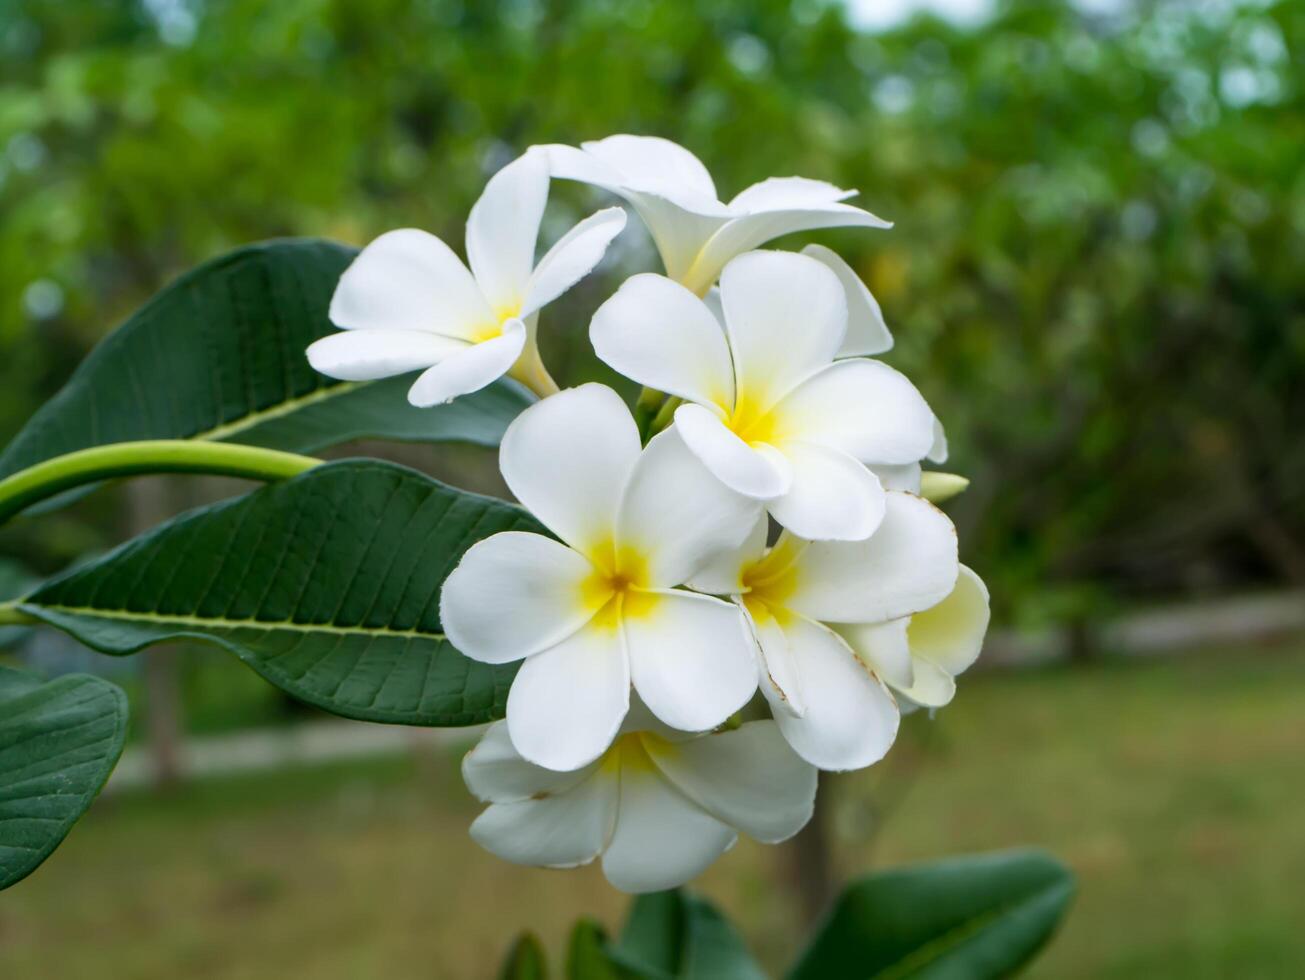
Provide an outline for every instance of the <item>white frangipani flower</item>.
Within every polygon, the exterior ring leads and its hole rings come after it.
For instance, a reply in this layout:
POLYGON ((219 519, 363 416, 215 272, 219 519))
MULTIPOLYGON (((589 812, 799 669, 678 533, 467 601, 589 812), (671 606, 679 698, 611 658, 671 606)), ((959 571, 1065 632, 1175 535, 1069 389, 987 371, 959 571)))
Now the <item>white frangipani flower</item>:
POLYGON ((763 691, 786 738, 801 757, 825 770, 861 769, 881 759, 895 739, 900 714, 896 702, 868 662, 862 660, 832 626, 887 623, 938 605, 952 590, 958 575, 956 532, 949 519, 930 503, 905 492, 889 491, 882 523, 866 541, 807 542, 785 531, 772 549, 766 550, 766 521, 760 520, 742 547, 719 556, 692 578, 692 586, 705 592, 735 596, 747 614, 761 657, 763 691))
POLYGON ((818 260, 794 253, 757 251, 734 258, 722 273, 719 294, 722 323, 708 304, 665 276, 634 275, 594 315, 589 333, 598 357, 629 378, 686 400, 674 413, 674 426, 688 446, 721 481, 738 492, 764 502, 779 523, 806 539, 862 540, 872 533, 883 515, 885 490, 867 464, 912 464, 925 457, 934 441, 934 415, 918 391, 903 375, 879 361, 862 358, 834 359, 846 353, 847 308, 843 287, 837 275, 818 260))
POLYGON ((714 479, 672 430, 658 435, 644 449, 626 404, 608 387, 592 383, 554 395, 528 408, 509 427, 501 444, 500 467, 511 492, 562 542, 535 533, 499 532, 471 547, 446 581, 441 595, 441 618, 449 640, 468 657, 491 664, 526 659, 511 687, 506 720, 513 743, 525 758, 553 770, 573 770, 594 760, 609 746, 627 712, 631 684, 656 716, 678 731, 702 731, 716 726, 747 702, 756 688, 756 671, 746 624, 732 603, 675 588, 688 580, 714 553, 738 546, 756 519, 759 507, 714 479))
POLYGON ((463 775, 470 792, 491 805, 472 823, 471 836, 490 852, 515 863, 549 867, 572 867, 588 863, 601 854, 603 872, 615 888, 639 894, 676 887, 697 876, 734 843, 740 831, 767 844, 792 837, 812 816, 816 787, 816 770, 793 753, 772 721, 748 721, 735 730, 690 736, 661 727, 636 702, 622 733, 600 759, 574 771, 562 773, 527 763, 515 749, 504 723, 495 724, 463 761, 463 775))
POLYGON ((708 170, 690 151, 670 141, 657 137, 617 135, 576 147, 554 144, 539 148, 548 152, 553 176, 592 184, 618 195, 631 204, 646 224, 663 260, 667 275, 702 296, 732 258, 780 236, 798 231, 847 226, 887 228, 892 224, 844 201, 858 193, 821 181, 798 177, 770 178, 748 187, 726 204, 720 201, 708 170))
POLYGON ((387 232, 365 247, 340 278, 328 316, 342 331, 314 342, 306 351, 313 368, 331 377, 354 381, 372 380, 425 369, 409 390, 409 402, 425 408, 477 390, 508 373, 542 396, 557 390, 540 360, 535 336, 537 312, 594 268, 627 220, 621 207, 603 209, 576 225, 535 264, 536 241, 548 194, 549 174, 545 154, 528 152, 493 175, 467 221, 466 246, 470 270, 439 238, 414 228, 387 232))
POLYGON ((881 678, 910 704, 933 708, 949 704, 955 693, 955 677, 974 663, 980 652, 990 617, 988 590, 977 574, 961 564, 955 586, 941 602, 914 615, 879 624, 842 624, 836 628, 850 646, 881 678))

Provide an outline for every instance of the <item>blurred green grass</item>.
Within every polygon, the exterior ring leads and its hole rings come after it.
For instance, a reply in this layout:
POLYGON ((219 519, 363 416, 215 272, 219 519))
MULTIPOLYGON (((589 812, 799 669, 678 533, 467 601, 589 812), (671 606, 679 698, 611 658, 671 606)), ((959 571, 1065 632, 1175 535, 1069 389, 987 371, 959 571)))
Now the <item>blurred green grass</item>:
MULTIPOLYGON (((1305 676, 1305 640, 1269 649, 1209 651, 1163 660, 984 674, 968 679, 957 702, 931 722, 914 716, 886 764, 834 780, 831 815, 842 874, 949 854, 1030 844, 1048 848, 1073 865, 1080 878, 1080 894, 1063 932, 1029 975, 1038 977, 1147 978, 1297 977, 1305 970, 1300 882, 1305 875, 1300 749, 1305 740, 1299 681, 1305 676)), ((109 978, 455 978, 490 976, 509 940, 522 929, 535 929, 558 957, 570 922, 584 913, 616 926, 626 905, 593 868, 565 873, 514 868, 480 852, 465 835, 476 808, 458 782, 456 751, 203 782, 168 795, 128 794, 102 800, 52 861, 0 901, 0 976, 60 980, 91 975, 109 978)), ((801 929, 781 850, 742 842, 698 883, 741 923, 757 953, 773 971, 792 957, 801 929)))

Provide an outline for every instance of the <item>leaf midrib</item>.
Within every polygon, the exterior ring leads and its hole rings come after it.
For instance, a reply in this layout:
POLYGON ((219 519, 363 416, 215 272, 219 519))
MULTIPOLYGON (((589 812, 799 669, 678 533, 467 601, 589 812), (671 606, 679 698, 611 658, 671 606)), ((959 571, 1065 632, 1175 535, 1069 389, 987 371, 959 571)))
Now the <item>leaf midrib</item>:
POLYGON ((253 428, 266 421, 288 415, 309 405, 352 392, 373 382, 346 382, 318 388, 304 395, 293 397, 270 407, 253 411, 224 422, 209 429, 197 432, 187 437, 200 440, 221 440, 253 428))
POLYGON ((43 611, 132 622, 141 622, 215 629, 247 629, 371 637, 391 637, 445 641, 446 634, 416 630, 400 630, 384 627, 352 627, 323 624, 301 623, 290 620, 233 619, 225 617, 207 617, 141 612, 123 609, 105 609, 54 604, 24 603, 19 608, 36 616, 43 611))

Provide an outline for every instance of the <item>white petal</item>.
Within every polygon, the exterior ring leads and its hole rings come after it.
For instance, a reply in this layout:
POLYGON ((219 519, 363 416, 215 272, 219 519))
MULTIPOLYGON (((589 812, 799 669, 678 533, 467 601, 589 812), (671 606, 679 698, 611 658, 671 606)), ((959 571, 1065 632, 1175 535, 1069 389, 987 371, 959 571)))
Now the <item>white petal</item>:
POLYGON ((813 204, 787 209, 762 211, 733 219, 718 230, 702 248, 695 265, 695 274, 709 284, 726 264, 734 257, 781 236, 799 231, 848 226, 888 228, 891 224, 859 208, 840 203, 813 204))
POLYGON ((528 151, 498 171, 489 181, 469 215, 466 231, 466 245, 470 266, 484 295, 499 315, 528 315, 520 309, 533 268, 537 237, 547 199, 549 178, 547 158, 543 153, 528 151))
POLYGON ((596 623, 587 626, 555 646, 527 659, 514 679, 507 701, 507 723, 513 745, 525 759, 550 769, 569 771, 585 766, 603 754, 611 744, 629 707, 630 668, 619 629, 596 623))
POLYGON ((907 615, 933 606, 952 590, 958 571, 956 531, 947 516, 923 499, 898 491, 889 491, 883 520, 873 536, 860 542, 812 542, 801 553, 791 594, 785 599, 788 608, 819 621, 874 623, 907 615))
POLYGON ((684 287, 665 277, 648 273, 632 276, 594 314, 590 328, 590 339, 599 358, 620 373, 644 385, 694 401, 731 407, 735 396, 730 354, 722 327, 705 303, 684 287))
POLYGON ((561 868, 578 866, 592 861, 603 849, 611 835, 617 811, 618 782, 601 772, 593 772, 568 791, 538 799, 490 805, 473 823, 470 830, 472 838, 483 847, 499 857, 517 864, 561 868))
POLYGON ((885 490, 900 490, 919 495, 921 488, 921 481, 922 471, 919 463, 909 463, 905 464, 878 464, 871 466, 872 471, 876 474, 885 490))
POLYGON ((596 186, 613 193, 620 193, 624 179, 621 173, 598 158, 582 149, 564 144, 542 144, 530 148, 544 154, 547 159, 551 176, 558 179, 572 180, 596 186))
POLYGON ((907 689, 915 682, 911 651, 907 636, 907 629, 911 617, 903 617, 882 623, 868 624, 842 624, 835 628, 856 654, 882 679, 894 688, 907 689))
POLYGON ((674 428, 653 437, 631 472, 618 513, 616 538, 622 548, 634 549, 647 561, 645 586, 667 588, 682 585, 723 549, 736 548, 754 527, 762 505, 728 488, 688 449, 674 428))
POLYGON ((673 744, 650 738, 644 744, 651 759, 675 787, 720 821, 766 843, 777 843, 794 835, 808 822, 814 808, 818 772, 794 753, 775 724, 769 721, 752 721, 732 731, 715 733, 673 744))
POLYGON ((531 274, 519 315, 524 317, 538 310, 565 292, 596 267, 603 257, 609 244, 625 228, 626 218, 625 211, 617 206, 597 212, 577 224, 548 251, 531 274))
POLYGON ((504 324, 502 334, 489 340, 473 344, 449 356, 420 375, 409 390, 408 401, 416 407, 428 407, 448 402, 457 397, 477 391, 496 381, 510 370, 524 348, 527 334, 524 324, 518 320, 509 320, 504 324))
POLYGON ((534 765, 523 759, 512 744, 505 722, 499 721, 490 726, 477 744, 463 759, 462 774, 469 791, 483 802, 508 803, 561 794, 575 787, 598 768, 599 762, 571 772, 559 772, 534 765))
POLYGON ((365 330, 343 331, 318 339, 307 348, 307 358, 314 369, 330 377, 350 381, 363 381, 389 377, 427 368, 466 348, 466 342, 421 330, 365 330))
POLYGON ((587 597, 584 584, 595 571, 588 560, 573 550, 542 535, 526 532, 499 532, 473 545, 446 579, 440 597, 440 617, 446 634, 455 647, 468 657, 486 663, 506 663, 540 652, 568 637, 591 619, 604 597, 587 597))
POLYGON ((818 207, 839 202, 856 195, 856 190, 845 190, 823 181, 800 177, 770 178, 754 184, 742 191, 731 200, 730 206, 742 212, 751 213, 806 207, 818 207))
POLYGON ((740 609, 727 601, 684 591, 646 593, 626 599, 622 617, 632 682, 641 699, 662 722, 680 731, 704 731, 720 724, 749 701, 757 686, 757 668, 752 642, 740 609))
POLYGON ((797 616, 785 626, 789 645, 799 669, 807 710, 801 718, 784 711, 775 711, 775 719, 788 742, 801 757, 823 770, 856 770, 875 763, 885 755, 896 737, 900 715, 891 694, 868 670, 837 635, 826 628, 797 616))
POLYGON ((700 267, 700 255, 706 241, 729 221, 728 213, 712 213, 724 208, 706 200, 671 200, 664 196, 644 191, 628 189, 622 195, 630 202, 645 223, 663 261, 666 275, 700 295, 706 292, 719 274, 719 267, 708 269, 700 267))
POLYGON ((836 275, 816 260, 790 252, 751 252, 732 260, 721 275, 721 292, 726 329, 734 363, 737 397, 760 410, 771 406, 807 376, 829 364, 842 343, 848 318, 843 288, 836 275))
POLYGON ((710 173, 697 157, 683 147, 665 138, 619 134, 601 140, 582 143, 583 150, 619 174, 624 185, 645 190, 662 191, 683 191, 715 200, 717 195, 710 173))
POLYGON ((689 580, 689 584, 695 591, 717 595, 733 595, 743 591, 742 574, 747 567, 761 559, 765 551, 769 525, 768 517, 763 510, 758 515, 746 538, 736 547, 723 549, 712 556, 689 580))
POLYGON ((960 673, 973 664, 980 652, 989 621, 989 593, 981 579, 968 567, 961 565, 954 589, 943 601, 913 616, 908 631, 912 654, 937 665, 953 675, 960 673))
POLYGON ((844 288, 848 307, 848 324, 844 341, 838 352, 839 357, 880 354, 889 350, 893 347, 893 339, 884 320, 880 306, 856 272, 836 253, 822 245, 810 244, 801 253, 821 262, 837 275, 844 288))
POLYGON ((495 321, 475 281, 460 259, 439 238, 417 229, 402 229, 383 234, 364 248, 342 275, 331 300, 329 316, 334 325, 348 329, 424 330, 468 340, 475 328, 495 321))
POLYGON ((638 760, 623 761, 616 827, 602 860, 603 871, 611 884, 622 891, 640 893, 664 890, 682 885, 702 872, 734 843, 736 835, 732 829, 711 816, 669 784, 640 748, 638 760))
MULTIPOLYGON (((658 182, 656 167, 642 167, 635 161, 633 174, 626 174, 586 150, 554 144, 542 147, 549 157, 551 171, 555 177, 579 181, 603 188, 624 198, 634 207, 647 227, 665 264, 667 275, 678 281, 688 281, 693 264, 705 242, 730 219, 732 211, 692 182, 676 181, 674 167, 665 173, 671 178, 658 182)), ((631 164, 630 153, 609 154, 619 163, 631 164)), ((710 280, 699 286, 695 281, 692 288, 700 294, 716 279, 713 271, 710 280)))
POLYGON ((630 473, 641 452, 639 433, 625 404, 613 390, 600 384, 588 384, 550 396, 522 412, 505 431, 500 450, 500 471, 513 494, 536 517, 563 540, 582 551, 595 547, 613 534, 619 503, 630 473))
POLYGON ((749 624, 758 647, 762 675, 760 681, 775 709, 800 716, 806 712, 806 704, 802 691, 800 673, 788 645, 788 640, 774 612, 762 602, 745 602, 749 624))
POLYGON ((885 507, 885 492, 876 476, 860 462, 843 452, 798 442, 784 444, 781 450, 790 463, 793 479, 788 493, 766 503, 770 513, 780 524, 800 537, 810 540, 862 540, 870 536, 882 520, 885 507))
POLYGON ((955 694, 956 684, 952 675, 942 668, 926 660, 916 659, 913 671, 913 682, 909 687, 901 688, 901 694, 912 703, 923 707, 938 708, 950 703, 955 694))
POLYGON ((792 475, 786 459, 777 451, 768 447, 754 448, 745 443, 715 415, 697 404, 684 404, 677 409, 674 417, 676 430, 689 448, 722 483, 739 493, 760 500, 770 500, 785 493, 791 485, 792 475))
POLYGON ((933 413, 914 385, 900 373, 878 361, 860 358, 838 361, 801 382, 774 410, 781 427, 795 438, 838 449, 866 463, 906 464, 925 458, 933 442, 933 413))
POLYGON ((933 441, 926 458, 931 462, 940 464, 947 461, 949 451, 947 438, 941 422, 935 417, 933 424, 933 441))

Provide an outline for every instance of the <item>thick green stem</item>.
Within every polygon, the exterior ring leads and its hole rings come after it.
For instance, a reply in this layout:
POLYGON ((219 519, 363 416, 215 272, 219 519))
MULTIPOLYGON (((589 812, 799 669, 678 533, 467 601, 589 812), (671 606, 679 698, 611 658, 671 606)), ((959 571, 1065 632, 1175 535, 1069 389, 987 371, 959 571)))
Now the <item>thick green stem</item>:
POLYGON ((230 443, 195 440, 155 440, 111 444, 82 450, 47 460, 0 480, 0 525, 33 504, 75 487, 123 476, 166 473, 198 473, 233 476, 262 481, 274 481, 294 476, 320 464, 320 460, 291 453, 230 443))
POLYGON ((30 625, 39 622, 36 618, 29 615, 16 608, 13 603, 0 604, 0 626, 30 625))

